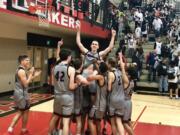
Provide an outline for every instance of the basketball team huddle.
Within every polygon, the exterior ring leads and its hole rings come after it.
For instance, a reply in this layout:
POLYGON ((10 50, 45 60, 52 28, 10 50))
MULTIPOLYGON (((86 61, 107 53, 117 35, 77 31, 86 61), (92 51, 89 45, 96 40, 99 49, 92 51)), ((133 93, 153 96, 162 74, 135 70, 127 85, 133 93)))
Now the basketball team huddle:
MULTIPOLYGON (((59 41, 57 47, 57 62, 52 72, 54 89, 54 98, 53 113, 49 124, 48 135, 70 135, 70 122, 76 122, 76 135, 85 135, 83 134, 95 135, 108 134, 106 130, 108 122, 111 126, 112 135, 124 135, 126 131, 130 135, 134 134, 131 122, 132 104, 131 97, 134 86, 133 78, 134 80, 134 68, 125 62, 124 57, 120 51, 117 57, 109 58, 105 60, 106 55, 113 49, 116 33, 115 29, 111 31, 112 36, 109 45, 105 50, 98 52, 99 44, 97 41, 92 41, 91 46, 91 50, 87 50, 81 42, 80 27, 77 28, 76 42, 83 55, 79 58, 72 59, 72 51, 66 49, 62 49, 63 44, 63 40, 59 41), (87 129, 85 129, 85 125, 87 125, 87 129), (101 124, 102 120, 104 124, 101 124)), ((30 107, 27 89, 31 80, 40 75, 40 71, 36 71, 32 67, 27 75, 26 70, 29 65, 29 58, 26 56, 19 56, 19 62, 20 64, 16 72, 16 78, 14 95, 16 104, 18 111, 11 124, 8 129, 8 134, 13 134, 13 128, 21 116, 22 118, 22 134, 29 134, 28 130, 26 129, 28 112, 30 107)))

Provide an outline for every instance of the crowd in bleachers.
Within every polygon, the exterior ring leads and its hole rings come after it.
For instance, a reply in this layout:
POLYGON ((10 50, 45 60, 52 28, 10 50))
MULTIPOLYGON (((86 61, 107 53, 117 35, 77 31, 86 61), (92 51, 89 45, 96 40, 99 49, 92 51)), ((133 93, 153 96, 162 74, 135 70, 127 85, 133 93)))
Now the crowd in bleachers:
POLYGON ((143 67, 143 63, 146 63, 146 67, 148 70, 148 81, 151 82, 159 80, 159 92, 162 93, 170 91, 170 98, 172 99, 173 95, 171 90, 175 90, 175 98, 178 98, 178 87, 179 77, 180 71, 179 73, 180 60, 179 62, 180 54, 180 20, 178 16, 175 11, 174 5, 170 4, 167 0, 161 1, 151 1, 147 3, 140 7, 138 6, 133 6, 132 4, 125 1, 120 4, 119 8, 115 10, 114 19, 112 26, 118 31, 117 37, 119 40, 119 48, 117 52, 121 50, 123 54, 130 58, 132 63, 136 65, 137 73, 137 81, 139 81, 141 76, 143 67), (146 54, 144 52, 143 46, 148 46, 148 41, 154 44, 154 49, 146 54))

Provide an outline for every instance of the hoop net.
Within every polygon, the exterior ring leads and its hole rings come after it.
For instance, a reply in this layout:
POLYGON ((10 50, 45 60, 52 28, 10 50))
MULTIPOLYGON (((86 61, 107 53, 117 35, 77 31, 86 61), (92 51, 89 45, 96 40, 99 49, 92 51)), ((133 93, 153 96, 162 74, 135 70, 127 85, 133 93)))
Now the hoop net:
POLYGON ((38 5, 36 0, 36 3, 32 2, 29 2, 29 12, 32 14, 36 14, 38 17, 38 23, 40 27, 49 27, 49 22, 48 17, 51 12, 54 12, 54 9, 51 4, 52 4, 52 1, 50 0, 45 0, 45 3, 42 5, 38 5))
POLYGON ((49 24, 48 15, 50 12, 50 10, 46 9, 48 10, 44 9, 44 12, 42 9, 38 9, 37 11, 38 19, 38 23, 40 27, 49 27, 49 24))

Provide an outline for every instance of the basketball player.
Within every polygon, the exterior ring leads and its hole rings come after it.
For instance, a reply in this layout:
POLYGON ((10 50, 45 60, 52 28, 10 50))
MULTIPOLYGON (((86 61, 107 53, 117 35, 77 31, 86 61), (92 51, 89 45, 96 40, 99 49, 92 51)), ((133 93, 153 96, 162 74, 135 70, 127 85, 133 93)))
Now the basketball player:
MULTIPOLYGON (((130 135, 134 135, 132 126, 131 122, 132 106, 131 96, 134 88, 134 83, 133 79, 137 78, 136 77, 135 71, 133 67, 132 66, 128 67, 127 74, 128 72, 128 78, 124 70, 122 70, 122 75, 124 87, 125 97, 125 110, 123 118, 123 124, 125 129, 128 133, 130 135)), ((120 65, 123 66, 123 64, 120 65)))
POLYGON ((81 75, 81 74, 83 67, 83 65, 82 60, 78 59, 76 59, 73 61, 73 65, 76 70, 75 77, 76 82, 80 83, 82 85, 80 85, 75 89, 74 96, 74 115, 76 119, 76 135, 80 135, 83 134, 81 130, 82 126, 81 116, 83 109, 82 111, 83 99, 83 86, 91 84, 87 81, 88 80, 81 75))
POLYGON ((106 64, 107 63, 101 62, 99 66, 99 73, 96 75, 88 76, 88 81, 97 81, 97 89, 96 98, 95 102, 92 107, 89 114, 89 124, 90 130, 92 135, 101 135, 101 125, 100 123, 104 116, 106 109, 106 104, 107 88, 107 72, 108 68, 106 64), (94 125, 94 121, 96 125, 95 127, 94 125))
MULTIPOLYGON (((96 40, 92 41, 90 48, 91 46, 91 50, 90 51, 86 48, 84 46, 81 42, 80 26, 77 26, 77 30, 76 41, 79 48, 81 52, 84 56, 84 61, 83 66, 85 67, 83 72, 83 76, 85 71, 86 73, 86 67, 89 68, 89 66, 92 66, 92 63, 95 61, 101 61, 103 57, 107 55, 112 49, 114 46, 114 42, 116 34, 116 31, 114 30, 111 31, 112 35, 111 40, 109 45, 105 50, 98 52, 99 46, 98 40, 97 42, 96 40)), ((90 103, 86 103, 91 107, 88 108, 91 108, 92 104, 96 103, 95 102, 95 98, 96 94, 97 86, 95 82, 96 81, 92 82, 91 83, 88 87, 87 87, 89 91, 89 93, 87 93, 87 91, 86 89, 84 93, 83 91, 83 95, 85 96, 87 95, 88 97, 84 98, 87 99, 89 98, 89 96, 88 94, 90 94, 90 103)), ((87 113, 83 114, 83 125, 85 125, 84 122, 86 118, 86 114, 87 113)), ((87 112, 89 111, 87 107, 87 112)))
MULTIPOLYGON (((82 125, 81 132, 84 133, 85 127, 85 123, 89 112, 92 106, 92 105, 95 101, 95 96, 93 96, 97 93, 92 93, 92 92, 90 93, 89 89, 96 89, 96 85, 94 81, 92 81, 89 85, 83 86, 82 85, 83 95, 83 103, 82 105, 83 111, 81 116, 82 120, 82 125)), ((83 77, 87 78, 88 76, 92 74, 95 75, 97 74, 97 70, 95 69, 95 65, 93 63, 89 63, 89 66, 88 64, 85 66, 83 66, 83 71, 82 73, 83 77)), ((87 130, 86 129, 85 134, 89 134, 90 132, 88 127, 87 130)))
POLYGON ((80 30, 80 26, 77 26, 77 30, 76 41, 79 48, 84 55, 85 55, 84 64, 85 66, 88 63, 93 61, 94 60, 98 60, 98 61, 105 56, 111 51, 114 46, 114 42, 116 34, 116 31, 114 30, 112 30, 111 34, 112 32, 112 35, 111 40, 109 45, 105 50, 98 52, 99 46, 99 45, 98 41, 92 41, 91 45, 91 49, 90 51, 86 48, 84 46, 81 42, 80 30))
POLYGON ((22 55, 18 57, 19 66, 18 67, 15 74, 15 85, 14 94, 15 104, 18 111, 17 112, 17 113, 13 119, 8 129, 8 133, 11 134, 13 134, 13 129, 16 124, 17 124, 18 120, 22 117, 22 125, 21 134, 23 135, 28 134, 27 126, 29 110, 30 108, 30 98, 28 94, 28 87, 30 82, 35 78, 40 75, 41 71, 35 71, 34 67, 33 67, 30 68, 30 61, 29 57, 26 55, 22 55), (27 69, 31 68, 28 73, 27 69))
POLYGON ((53 72, 54 80, 55 94, 53 111, 54 111, 53 115, 51 119, 48 134, 51 135, 53 130, 54 130, 56 123, 57 122, 59 117, 62 116, 63 128, 62 134, 65 135, 69 135, 69 132, 70 118, 73 112, 74 104, 74 92, 73 92, 78 86, 77 82, 76 84, 74 79, 75 77, 75 70, 73 67, 69 66, 69 64, 71 61, 71 51, 69 50, 61 50, 59 55, 60 57, 61 62, 57 65, 55 67, 53 72))
POLYGON ((108 77, 108 90, 109 92, 108 107, 111 124, 113 135, 116 135, 118 132, 120 135, 124 135, 124 128, 122 123, 122 119, 124 114, 124 92, 122 78, 122 74, 120 70, 116 68, 116 63, 117 63, 115 59, 111 58, 109 58, 108 61, 108 65, 110 72, 109 70, 108 77))

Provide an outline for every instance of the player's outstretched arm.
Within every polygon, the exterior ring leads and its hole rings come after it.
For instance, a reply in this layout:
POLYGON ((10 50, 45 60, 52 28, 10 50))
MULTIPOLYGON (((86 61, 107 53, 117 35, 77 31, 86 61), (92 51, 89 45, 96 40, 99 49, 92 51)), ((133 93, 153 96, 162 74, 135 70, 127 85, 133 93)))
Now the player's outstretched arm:
POLYGON ((116 31, 112 29, 111 31, 112 37, 111 35, 111 40, 109 46, 104 50, 99 53, 100 56, 103 57, 106 55, 113 49, 114 45, 115 38, 116 34, 116 31))
POLYGON ((91 75, 87 77, 88 82, 89 81, 93 81, 97 80, 101 86, 104 84, 104 79, 102 75, 96 74, 98 75, 91 75))
POLYGON ((129 84, 129 80, 125 70, 125 63, 123 61, 122 57, 122 53, 119 53, 120 65, 121 70, 122 74, 123 85, 125 89, 126 88, 127 88, 129 84))
POLYGON ((81 42, 81 37, 80 30, 80 26, 77 26, 77 31, 76 38, 76 42, 79 48, 83 54, 87 53, 88 52, 88 48, 87 50, 81 42))
POLYGON ((72 90, 76 89, 78 86, 77 82, 76 84, 75 82, 75 78, 74 80, 75 76, 75 69, 73 67, 69 67, 68 70, 68 74, 70 78, 69 85, 69 89, 72 90))
POLYGON ((60 58, 59 55, 61 46, 63 45, 63 39, 59 40, 61 41, 58 41, 56 54, 56 60, 57 62, 60 58))
POLYGON ((80 84, 85 85, 89 85, 90 83, 91 82, 87 81, 87 79, 81 75, 78 75, 77 77, 77 81, 78 80, 80 84))

